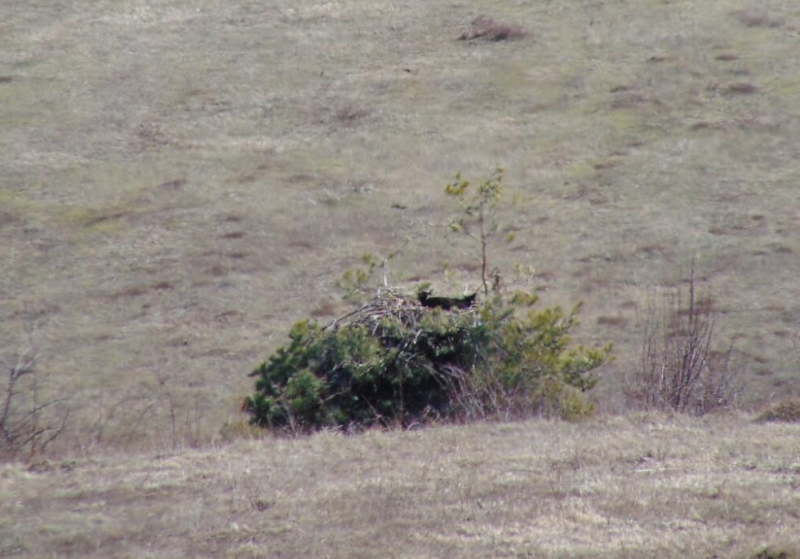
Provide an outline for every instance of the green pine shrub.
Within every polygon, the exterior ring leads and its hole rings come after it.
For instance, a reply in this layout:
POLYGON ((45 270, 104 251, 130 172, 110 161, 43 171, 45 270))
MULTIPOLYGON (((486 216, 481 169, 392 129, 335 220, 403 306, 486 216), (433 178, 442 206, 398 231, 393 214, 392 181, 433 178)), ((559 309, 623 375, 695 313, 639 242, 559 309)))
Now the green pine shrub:
POLYGON ((535 297, 518 295, 505 302, 498 296, 470 310, 447 311, 422 307, 417 300, 387 289, 349 318, 325 327, 310 321, 296 322, 289 335, 290 340, 252 373, 256 378, 255 393, 246 400, 245 409, 254 425, 303 433, 326 427, 347 429, 374 426, 408 425, 433 420, 466 421, 480 419, 507 419, 542 414, 576 419, 592 413, 582 394, 597 382, 593 372, 610 358, 610 347, 599 349, 570 348, 568 332, 576 323, 577 308, 568 314, 557 308, 534 311, 535 297))

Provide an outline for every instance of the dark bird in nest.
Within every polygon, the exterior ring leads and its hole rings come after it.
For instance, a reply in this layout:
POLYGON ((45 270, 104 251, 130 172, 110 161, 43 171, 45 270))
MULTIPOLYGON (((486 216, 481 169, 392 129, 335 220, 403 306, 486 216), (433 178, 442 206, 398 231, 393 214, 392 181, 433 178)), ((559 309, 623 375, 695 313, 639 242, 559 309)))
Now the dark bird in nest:
POLYGON ((418 293, 418 301, 424 306, 430 308, 440 308, 444 310, 459 309, 467 309, 472 307, 476 300, 477 292, 461 297, 433 297, 431 290, 423 290, 418 293))

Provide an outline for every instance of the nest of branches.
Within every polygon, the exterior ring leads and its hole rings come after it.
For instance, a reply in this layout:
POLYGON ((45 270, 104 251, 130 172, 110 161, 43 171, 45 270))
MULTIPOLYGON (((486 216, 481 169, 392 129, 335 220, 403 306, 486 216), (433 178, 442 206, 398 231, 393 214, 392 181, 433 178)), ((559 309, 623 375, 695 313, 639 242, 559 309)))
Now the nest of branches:
POLYGON ((374 336, 380 335, 381 326, 385 324, 386 319, 394 319, 407 329, 420 332, 422 319, 435 310, 440 308, 452 314, 477 316, 477 311, 471 302, 474 298, 470 296, 463 298, 432 298, 443 301, 469 301, 469 305, 451 305, 448 309, 436 304, 424 304, 420 301, 420 297, 411 297, 397 290, 387 288, 379 290, 374 298, 357 309, 346 315, 337 319, 325 326, 325 330, 337 330, 343 328, 363 327, 374 336))

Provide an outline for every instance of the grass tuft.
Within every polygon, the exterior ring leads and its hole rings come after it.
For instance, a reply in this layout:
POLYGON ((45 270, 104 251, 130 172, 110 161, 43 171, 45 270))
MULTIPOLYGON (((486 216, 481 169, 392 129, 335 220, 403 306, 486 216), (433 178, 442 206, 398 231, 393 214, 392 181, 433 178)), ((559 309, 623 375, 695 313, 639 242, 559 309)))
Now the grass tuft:
POLYGON ((756 418, 756 422, 771 422, 794 423, 800 423, 800 399, 783 402, 776 404, 761 412, 756 418))
POLYGON ((625 328, 628 326, 629 322, 627 318, 620 316, 601 316, 597 318, 597 322, 598 326, 609 326, 617 328, 625 328))
POLYGON ((463 41, 480 40, 495 42, 523 39, 528 33, 519 25, 501 22, 497 22, 491 17, 484 15, 480 15, 472 21, 471 30, 462 32, 458 39, 463 41))
POLYGON ((755 85, 748 82, 737 82, 731 84, 722 89, 723 94, 728 95, 751 95, 759 92, 759 88, 755 85))
POLYGON ((750 28, 757 27, 776 28, 782 26, 783 22, 779 19, 763 11, 749 10, 737 10, 731 13, 740 23, 750 28))
POLYGON ((794 550, 787 550, 778 548, 768 547, 752 556, 752 559, 800 559, 800 551, 794 550))

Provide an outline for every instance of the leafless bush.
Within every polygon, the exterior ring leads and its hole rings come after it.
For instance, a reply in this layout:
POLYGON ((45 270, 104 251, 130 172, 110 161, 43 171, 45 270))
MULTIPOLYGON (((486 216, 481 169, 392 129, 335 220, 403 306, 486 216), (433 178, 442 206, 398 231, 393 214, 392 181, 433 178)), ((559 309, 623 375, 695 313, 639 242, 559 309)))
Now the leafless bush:
POLYGON ((527 33, 522 27, 516 24, 501 23, 486 15, 480 15, 473 20, 471 31, 465 31, 460 35, 459 40, 474 40, 478 39, 495 42, 518 39, 525 37, 527 33))
POLYGON ((732 346, 724 352, 712 351, 715 332, 715 312, 710 294, 698 296, 693 266, 687 299, 681 290, 666 296, 660 305, 655 292, 650 300, 644 326, 640 367, 629 378, 625 388, 626 396, 630 404, 648 409, 669 410, 700 415, 734 406, 740 400, 744 387, 738 382, 736 373, 731 369, 732 346))
MULTIPOLYGON (((158 403, 150 389, 145 389, 140 385, 124 389, 121 396, 108 403, 109 394, 105 394, 94 401, 94 405, 100 409, 94 411, 92 423, 82 429, 83 439, 80 446, 88 448, 101 446, 120 449, 141 448, 151 435, 147 425, 149 417, 158 403)), ((156 434, 161 438, 166 431, 159 429, 156 434)))
POLYGON ((29 459, 42 452, 57 438, 63 433, 69 416, 69 410, 60 406, 66 399, 53 397, 45 393, 42 380, 37 374, 35 365, 38 356, 31 348, 20 353, 12 364, 0 362, 3 371, 6 375, 5 388, 0 409, 0 459, 13 459, 25 454, 29 459))
POLYGON ((204 407, 199 396, 187 397, 186 391, 181 389, 180 381, 175 375, 165 372, 160 366, 154 365, 150 367, 151 378, 143 377, 135 384, 125 387, 115 400, 98 402, 99 408, 91 425, 84 429, 85 439, 82 446, 89 447, 101 446, 122 449, 197 447, 203 438, 202 428, 204 407))
POLYGON ((492 420, 506 421, 527 419, 534 415, 558 417, 569 420, 575 420, 591 415, 594 407, 585 401, 578 390, 553 379, 545 380, 534 388, 528 383, 509 383, 503 380, 498 372, 492 368, 469 372, 459 367, 451 366, 436 374, 437 379, 447 390, 450 400, 457 409, 457 414, 464 423, 492 420))
POLYGON ((444 385, 451 396, 451 400, 459 409, 462 420, 469 422, 488 419, 492 417, 507 419, 511 419, 513 395, 509 393, 497 376, 490 370, 479 376, 472 374, 458 367, 450 366, 437 375, 437 380, 444 385))

